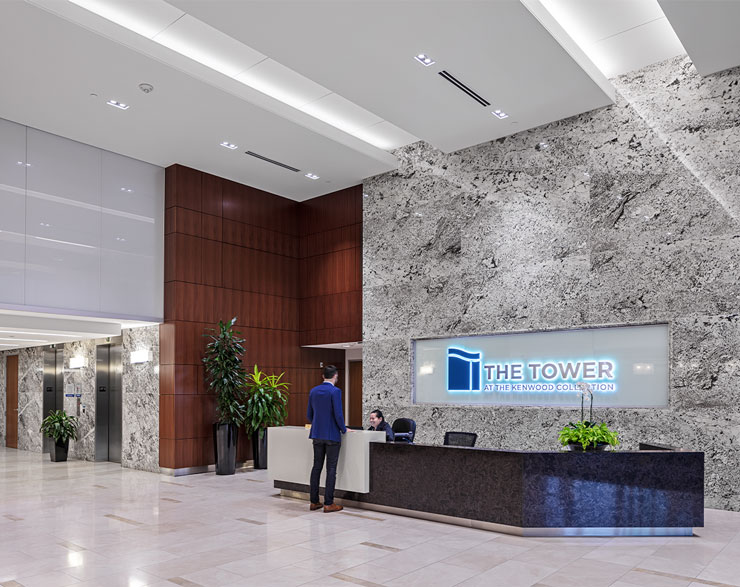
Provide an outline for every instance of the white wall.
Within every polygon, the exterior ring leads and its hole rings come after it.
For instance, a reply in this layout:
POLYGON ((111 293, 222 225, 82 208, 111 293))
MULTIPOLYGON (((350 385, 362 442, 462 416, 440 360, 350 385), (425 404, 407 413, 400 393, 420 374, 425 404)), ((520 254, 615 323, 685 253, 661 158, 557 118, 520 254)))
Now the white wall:
POLYGON ((0 308, 158 321, 163 318, 163 241, 164 169, 159 167, 0 119, 0 308))

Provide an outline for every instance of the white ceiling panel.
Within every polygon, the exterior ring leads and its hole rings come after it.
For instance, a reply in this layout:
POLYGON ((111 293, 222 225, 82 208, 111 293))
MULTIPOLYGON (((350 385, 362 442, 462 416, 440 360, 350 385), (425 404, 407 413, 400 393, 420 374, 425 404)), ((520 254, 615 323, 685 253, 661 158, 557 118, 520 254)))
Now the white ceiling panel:
POLYGON ((72 3, 98 14, 104 15, 108 19, 151 39, 156 35, 183 16, 183 12, 166 3, 133 2, 129 0, 70 0, 72 3))
POLYGON ((238 75, 236 79, 256 89, 274 97, 294 107, 298 108, 323 97, 330 93, 326 88, 301 75, 296 73, 279 63, 271 59, 266 59, 248 70, 238 75))
POLYGON ((189 15, 185 15, 153 38, 155 41, 175 51, 228 76, 233 77, 264 60, 267 57, 189 15))
POLYGON ((740 1, 734 0, 658 0, 662 8, 698 71, 703 76, 740 65, 740 35, 738 31, 740 24, 740 1))
POLYGON ((610 37, 593 44, 588 51, 595 62, 600 65, 605 75, 610 78, 639 69, 648 65, 685 53, 683 46, 666 18, 660 18, 610 37))
POLYGON ((613 103, 603 87, 606 78, 594 81, 519 0, 488 2, 458 0, 421 3, 370 0, 338 1, 289 1, 171 0, 175 6, 261 52, 398 127, 448 152, 613 103), (437 74, 444 69, 490 102, 491 109, 480 105, 437 74), (423 51, 437 61, 432 67, 424 67, 412 58, 423 51), (499 107, 511 115, 507 120, 497 120, 490 112, 499 107))

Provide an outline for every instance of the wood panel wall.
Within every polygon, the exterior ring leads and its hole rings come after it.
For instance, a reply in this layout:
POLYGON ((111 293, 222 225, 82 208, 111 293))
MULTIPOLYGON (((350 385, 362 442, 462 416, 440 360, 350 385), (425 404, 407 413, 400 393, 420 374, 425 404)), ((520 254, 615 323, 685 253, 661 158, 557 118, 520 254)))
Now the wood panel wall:
MULTIPOLYGON (((175 469, 213 464, 214 460, 212 425, 215 420, 215 397, 207 391, 202 359, 207 338, 202 335, 218 321, 237 316, 237 325, 246 340, 245 367, 250 369, 255 363, 268 372, 285 372, 285 380, 291 383, 288 424, 304 424, 309 389, 320 381, 320 363, 344 366, 344 352, 331 349, 306 349, 300 345, 356 341, 361 339, 361 186, 301 203, 175 164, 166 170, 165 219, 165 268, 164 323, 160 328, 160 466, 175 469)), ((238 460, 251 459, 249 440, 241 433, 238 460)))

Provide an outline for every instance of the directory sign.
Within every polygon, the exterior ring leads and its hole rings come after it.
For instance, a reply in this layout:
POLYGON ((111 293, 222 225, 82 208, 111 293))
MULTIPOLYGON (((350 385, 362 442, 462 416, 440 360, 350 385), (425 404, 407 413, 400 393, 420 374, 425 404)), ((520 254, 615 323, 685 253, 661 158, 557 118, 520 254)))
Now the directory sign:
POLYGON ((414 373, 414 402, 426 404, 473 404, 571 406, 580 405, 582 393, 586 390, 594 394, 594 405, 601 407, 664 407, 668 405, 669 359, 669 329, 667 324, 607 327, 539 332, 516 333, 436 339, 418 339, 413 341, 414 373))

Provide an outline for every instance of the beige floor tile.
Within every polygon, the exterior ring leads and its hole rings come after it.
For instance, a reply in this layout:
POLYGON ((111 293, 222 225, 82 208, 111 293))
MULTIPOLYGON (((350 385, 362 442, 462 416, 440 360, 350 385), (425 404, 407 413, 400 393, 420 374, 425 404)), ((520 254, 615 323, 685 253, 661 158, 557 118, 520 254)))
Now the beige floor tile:
POLYGON ((394 587, 450 587, 458 584, 476 574, 473 570, 443 563, 433 563, 410 573, 384 583, 386 585, 394 587))
POLYGON ((564 566, 554 573, 540 581, 545 585, 552 587, 571 587, 574 583, 587 584, 591 587, 607 587, 631 570, 630 566, 622 565, 596 560, 590 560, 581 558, 564 566))
POLYGON ((636 571, 631 571, 620 578, 620 582, 633 586, 642 587, 687 587, 693 581, 690 579, 677 579, 673 577, 669 577, 656 574, 647 573, 636 571))
POLYGON ((598 547, 583 555, 583 558, 608 562, 629 566, 638 566, 640 562, 652 555, 662 546, 656 545, 644 544, 646 545, 604 545, 598 547))
POLYGON ((695 560, 686 560, 666 558, 654 556, 650 556, 640 563, 639 568, 669 573, 689 577, 697 577, 706 566, 703 562, 698 562, 695 560))
POLYGON ((79 583, 79 581, 73 577, 61 572, 49 572, 40 574, 18 578, 17 581, 25 587, 65 587, 79 583))
POLYGON ((505 562, 492 568, 487 571, 461 583, 460 586, 471 587, 530 587, 554 572, 556 568, 511 560, 505 562))
POLYGON ((698 574, 697 578, 703 580, 712 581, 731 584, 740 586, 740 557, 733 553, 726 554, 724 551, 713 560, 698 574))

